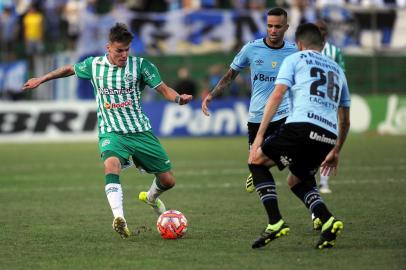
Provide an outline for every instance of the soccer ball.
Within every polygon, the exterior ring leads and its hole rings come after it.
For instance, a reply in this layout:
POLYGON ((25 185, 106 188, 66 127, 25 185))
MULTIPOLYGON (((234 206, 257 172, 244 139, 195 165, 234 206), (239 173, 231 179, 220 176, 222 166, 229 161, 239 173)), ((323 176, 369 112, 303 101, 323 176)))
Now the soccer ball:
POLYGON ((175 239, 180 238, 184 236, 187 230, 187 220, 183 213, 179 211, 175 210, 168 210, 160 215, 157 221, 157 229, 163 239, 175 239))

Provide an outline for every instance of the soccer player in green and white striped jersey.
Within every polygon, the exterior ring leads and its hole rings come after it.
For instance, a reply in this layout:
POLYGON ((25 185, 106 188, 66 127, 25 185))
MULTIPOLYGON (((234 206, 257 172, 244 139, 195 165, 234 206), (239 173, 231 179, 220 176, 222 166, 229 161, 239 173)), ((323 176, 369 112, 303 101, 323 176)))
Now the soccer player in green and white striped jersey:
POLYGON ((148 118, 143 112, 141 105, 141 92, 146 85, 158 91, 167 100, 183 105, 191 101, 192 96, 184 94, 180 95, 173 89, 165 84, 161 79, 158 69, 146 59, 129 55, 130 46, 133 36, 124 24, 117 23, 110 31, 107 47, 107 54, 103 56, 90 57, 81 62, 74 65, 67 65, 50 72, 38 78, 32 78, 23 85, 23 90, 33 89, 47 81, 73 75, 90 80, 94 88, 97 104, 98 131, 99 137, 99 149, 104 162, 105 182, 105 192, 114 216, 113 229, 119 233, 122 238, 126 238, 131 235, 124 217, 123 202, 123 193, 120 181, 120 173, 123 168, 132 161, 147 172, 156 175, 148 192, 140 192, 139 199, 151 206, 158 215, 166 210, 165 205, 158 197, 165 191, 175 186, 175 178, 171 171, 171 163, 163 147, 151 131, 151 126, 148 118))
POLYGON ((326 23, 322 20, 318 20, 315 24, 318 26, 324 40, 325 41, 323 51, 322 49, 322 54, 327 56, 331 59, 335 61, 342 69, 345 73, 345 65, 342 52, 341 53, 341 49, 327 41, 328 33, 328 27, 326 23))
MULTIPOLYGON (((322 20, 318 20, 315 24, 317 25, 321 33, 325 43, 324 42, 324 47, 321 54, 325 55, 336 62, 342 69, 345 73, 345 64, 344 62, 342 53, 340 49, 327 41, 328 33, 328 27, 326 23, 322 20)), ((320 174, 320 184, 319 191, 322 193, 330 193, 332 192, 330 188, 329 187, 328 180, 329 182, 329 176, 324 175, 320 174)))

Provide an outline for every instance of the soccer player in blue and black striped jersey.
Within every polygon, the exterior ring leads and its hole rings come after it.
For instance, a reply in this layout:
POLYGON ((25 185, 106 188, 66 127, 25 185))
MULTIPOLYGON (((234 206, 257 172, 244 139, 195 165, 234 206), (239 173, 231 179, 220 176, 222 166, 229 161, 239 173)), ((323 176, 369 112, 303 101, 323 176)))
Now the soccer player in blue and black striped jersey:
MULTIPOLYGON (((266 102, 273 90, 275 81, 284 58, 298 51, 295 44, 284 40, 284 36, 289 26, 287 22, 287 13, 284 9, 277 7, 268 11, 267 16, 267 36, 247 43, 235 57, 229 69, 210 93, 206 96, 202 102, 202 110, 205 115, 209 115, 209 103, 217 96, 221 94, 231 83, 243 69, 249 67, 251 74, 251 97, 249 109, 248 124, 248 143, 250 148, 254 140, 262 118, 266 102)), ((267 130, 267 134, 273 133, 285 120, 289 113, 289 104, 287 96, 285 96, 278 109, 275 115, 268 124, 267 130)), ((253 192, 255 188, 252 181, 252 177, 250 174, 245 185, 248 192, 253 192)))
POLYGON ((252 248, 259 248, 284 235, 290 231, 289 226, 285 223, 279 210, 275 181, 269 168, 276 166, 281 170, 288 167, 290 172, 288 182, 291 190, 322 223, 320 240, 316 243, 316 248, 320 249, 333 247, 337 236, 342 230, 344 226, 342 221, 333 216, 322 199, 316 185, 315 175, 320 166, 322 173, 329 174, 336 171, 340 152, 347 136, 350 124, 350 96, 346 78, 343 71, 335 61, 321 54, 324 43, 321 33, 316 25, 308 23, 299 26, 295 35, 297 46, 300 51, 287 57, 281 67, 275 83, 275 88, 266 105, 260 126, 250 152, 249 165, 258 194, 268 215, 268 224, 265 230, 252 244, 252 248), (271 136, 265 136, 268 123, 277 112, 279 105, 284 99, 287 92, 291 103, 291 111, 284 124, 271 136))

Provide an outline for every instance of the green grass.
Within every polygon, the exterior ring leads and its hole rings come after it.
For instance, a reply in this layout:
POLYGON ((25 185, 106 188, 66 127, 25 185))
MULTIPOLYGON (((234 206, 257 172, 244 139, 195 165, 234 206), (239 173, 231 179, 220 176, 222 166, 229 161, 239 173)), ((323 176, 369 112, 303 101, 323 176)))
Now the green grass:
POLYGON ((132 169, 123 172, 121 179, 124 188, 126 217, 131 230, 144 225, 149 229, 127 240, 123 240, 111 229, 112 215, 104 193, 103 167, 99 159, 96 143, 61 144, 26 144, 0 145, 0 269, 3 269, 217 269, 403 269, 406 262, 406 176, 406 137, 385 137, 373 135, 351 135, 343 152, 338 175, 331 179, 332 194, 323 197, 334 214, 345 222, 345 228, 334 249, 320 251, 313 249, 319 234, 312 231, 309 215, 302 204, 289 190, 286 184, 286 172, 274 172, 282 215, 292 228, 289 236, 277 240, 262 250, 251 250, 251 243, 266 225, 265 212, 256 194, 245 193, 244 184, 248 172, 246 164, 247 153, 246 138, 190 138, 162 140, 172 160, 177 181, 177 187, 161 197, 168 207, 180 210, 187 216, 189 223, 188 232, 184 239, 174 241, 161 239, 155 228, 156 217, 151 210, 136 199, 139 192, 149 187, 152 177, 132 169))

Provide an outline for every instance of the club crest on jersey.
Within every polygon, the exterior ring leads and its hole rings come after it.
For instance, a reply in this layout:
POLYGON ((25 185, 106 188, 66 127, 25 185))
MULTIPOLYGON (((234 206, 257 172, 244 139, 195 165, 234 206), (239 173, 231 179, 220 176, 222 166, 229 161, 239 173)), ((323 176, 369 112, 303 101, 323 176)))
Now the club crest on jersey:
POLYGON ((129 83, 133 82, 134 78, 132 74, 130 73, 126 73, 124 76, 124 80, 129 83))
POLYGON ((275 68, 277 66, 277 62, 273 61, 271 63, 272 68, 275 68))

